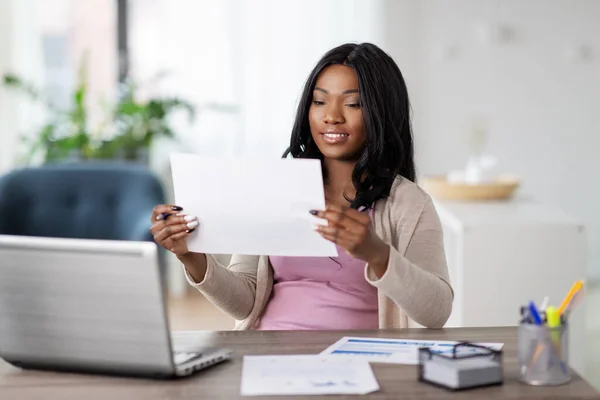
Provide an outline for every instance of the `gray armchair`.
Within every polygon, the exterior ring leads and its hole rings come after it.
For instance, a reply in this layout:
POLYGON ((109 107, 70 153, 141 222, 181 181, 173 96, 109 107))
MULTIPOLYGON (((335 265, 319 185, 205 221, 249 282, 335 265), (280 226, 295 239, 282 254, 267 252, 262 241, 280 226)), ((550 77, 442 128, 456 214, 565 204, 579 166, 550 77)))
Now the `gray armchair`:
POLYGON ((164 203, 165 197, 160 181, 145 167, 122 163, 88 163, 58 164, 15 170, 0 178, 0 234, 91 239, 146 241, 154 240, 149 232, 151 211, 156 204, 164 203))

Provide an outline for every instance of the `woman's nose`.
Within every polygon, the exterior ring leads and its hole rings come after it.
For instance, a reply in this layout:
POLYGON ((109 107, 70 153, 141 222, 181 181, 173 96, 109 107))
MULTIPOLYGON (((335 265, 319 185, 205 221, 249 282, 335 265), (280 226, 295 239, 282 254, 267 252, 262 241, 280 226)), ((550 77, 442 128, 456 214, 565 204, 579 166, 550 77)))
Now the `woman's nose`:
POLYGON ((324 118, 324 123, 329 124, 340 124, 344 122, 344 118, 342 113, 340 109, 335 105, 331 105, 327 106, 325 111, 324 118))

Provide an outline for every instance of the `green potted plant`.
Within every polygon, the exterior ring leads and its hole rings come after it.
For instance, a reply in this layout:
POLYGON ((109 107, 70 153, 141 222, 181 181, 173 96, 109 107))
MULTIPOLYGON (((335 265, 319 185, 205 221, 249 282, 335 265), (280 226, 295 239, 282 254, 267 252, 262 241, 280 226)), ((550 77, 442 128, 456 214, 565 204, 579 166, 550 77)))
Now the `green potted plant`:
POLYGON ((179 111, 187 112, 191 124, 195 117, 195 108, 188 102, 177 97, 163 98, 156 97, 141 101, 136 94, 138 87, 135 82, 129 81, 121 85, 121 93, 120 98, 111 112, 112 118, 112 123, 115 133, 112 138, 103 140, 98 147, 97 153, 99 158, 117 158, 131 161, 135 160, 142 161, 146 159, 148 151, 153 141, 161 137, 176 138, 167 116, 179 111))
POLYGON ((154 140, 161 137, 176 138, 169 120, 170 115, 177 111, 187 112, 191 123, 195 116, 195 107, 189 102, 179 98, 152 97, 144 100, 139 99, 137 95, 138 86, 133 80, 120 85, 120 96, 116 102, 108 107, 109 111, 105 121, 97 126, 90 127, 86 105, 87 83, 85 61, 80 68, 77 81, 72 94, 72 100, 70 108, 63 110, 56 107, 33 85, 14 74, 4 74, 3 79, 4 86, 25 93, 33 100, 42 103, 48 111, 48 120, 32 139, 29 135, 24 136, 28 149, 23 161, 30 164, 37 156, 45 163, 70 160, 117 159, 130 161, 147 162, 148 151, 154 140))

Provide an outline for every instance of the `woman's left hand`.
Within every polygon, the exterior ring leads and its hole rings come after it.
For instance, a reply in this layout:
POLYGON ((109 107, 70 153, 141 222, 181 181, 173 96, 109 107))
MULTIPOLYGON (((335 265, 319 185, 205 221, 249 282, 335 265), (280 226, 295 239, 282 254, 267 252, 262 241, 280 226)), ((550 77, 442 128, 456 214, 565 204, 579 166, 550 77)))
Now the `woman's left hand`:
POLYGON ((337 244, 346 250, 349 254, 355 258, 363 260, 370 264, 375 264, 382 267, 386 267, 389 256, 389 245, 382 241, 374 231, 368 214, 351 208, 342 207, 335 205, 328 205, 324 211, 311 210, 311 214, 324 219, 328 222, 327 226, 318 225, 314 228, 326 239, 337 244))

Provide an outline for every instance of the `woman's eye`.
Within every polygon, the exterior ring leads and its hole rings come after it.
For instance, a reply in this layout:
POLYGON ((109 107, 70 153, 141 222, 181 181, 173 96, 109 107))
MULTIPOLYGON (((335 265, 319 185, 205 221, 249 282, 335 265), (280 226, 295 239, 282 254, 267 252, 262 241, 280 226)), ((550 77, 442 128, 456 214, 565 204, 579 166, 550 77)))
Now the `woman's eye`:
POLYGON ((318 106, 323 105, 324 105, 324 102, 323 101, 313 100, 313 104, 318 106))
POLYGON ((360 108, 360 103, 350 103, 352 104, 347 104, 348 107, 355 108, 360 108))

